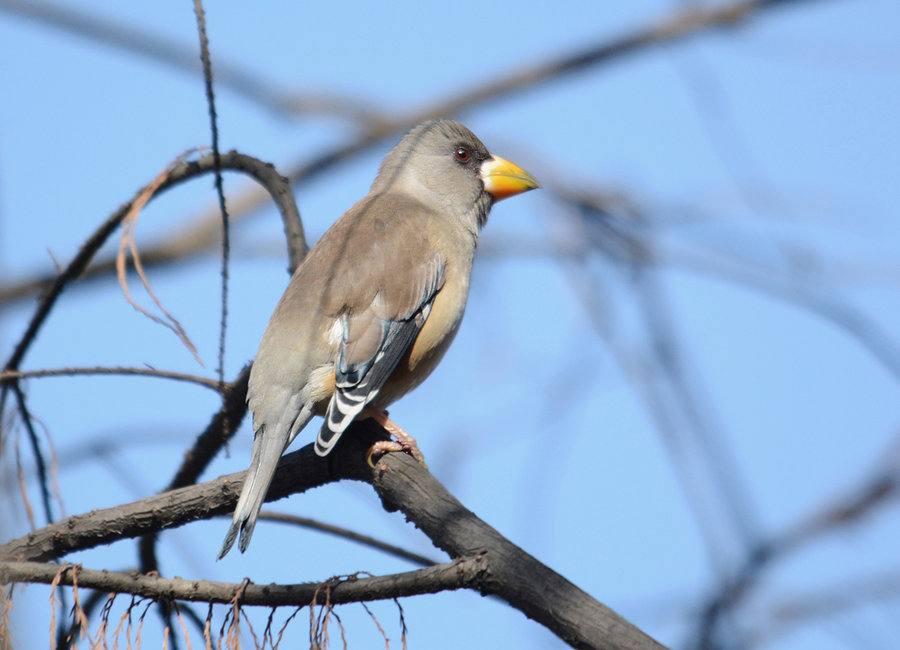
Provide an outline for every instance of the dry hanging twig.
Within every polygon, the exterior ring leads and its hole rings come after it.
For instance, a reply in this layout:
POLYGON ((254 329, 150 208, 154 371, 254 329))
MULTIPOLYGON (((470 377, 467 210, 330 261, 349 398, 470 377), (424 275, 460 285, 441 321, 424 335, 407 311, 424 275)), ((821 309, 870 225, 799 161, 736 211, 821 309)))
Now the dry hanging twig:
POLYGON ((145 273, 135 241, 134 234, 141 211, 168 178, 173 170, 187 159, 193 153, 202 153, 203 148, 195 148, 180 154, 138 194, 122 221, 122 233, 116 263, 118 280, 127 301, 138 311, 153 321, 173 331, 202 367, 205 366, 195 346, 178 320, 167 311, 153 291, 145 273), (126 249, 131 251, 134 267, 145 290, 162 313, 163 317, 156 316, 140 305, 131 297, 126 275, 126 249))

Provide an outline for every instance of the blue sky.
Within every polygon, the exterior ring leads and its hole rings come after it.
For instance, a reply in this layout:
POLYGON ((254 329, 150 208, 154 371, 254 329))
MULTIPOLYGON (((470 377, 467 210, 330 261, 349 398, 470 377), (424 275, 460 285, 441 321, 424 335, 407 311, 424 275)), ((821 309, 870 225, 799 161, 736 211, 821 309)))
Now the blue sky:
MULTIPOLYGON (((899 4, 886 0, 862 4, 831 0, 772 10, 743 24, 598 66, 458 115, 495 152, 529 169, 547 188, 497 205, 483 234, 465 322, 446 360, 425 385, 393 407, 391 416, 417 436, 434 474, 472 510, 515 542, 662 641, 679 648, 690 638, 695 614, 747 539, 790 529, 881 467, 896 463, 900 375, 854 335, 786 295, 799 294, 860 319, 899 349, 900 81, 899 4), (740 493, 744 508, 735 510, 688 426, 672 442, 651 414, 632 371, 651 348, 634 279, 597 253, 579 265, 561 260, 560 249, 582 253, 589 235, 553 191, 620 194, 634 209, 613 214, 623 226, 650 238, 662 260, 649 281, 664 306, 691 393, 724 460, 714 465, 740 493), (716 530, 711 554, 697 516, 716 530)), ((94 227, 183 150, 209 142, 208 117, 199 76, 14 15, 0 5, 0 285, 67 262, 94 227)), ((267 3, 210 4, 207 17, 214 65, 235 65, 288 92, 337 94, 394 117, 520 69, 647 25, 683 6, 670 3, 459 3, 437 4, 267 3)), ((200 388, 137 378, 66 378, 29 381, 30 406, 51 435, 60 458, 59 482, 68 515, 139 498, 161 490, 217 405, 217 396, 200 388)), ((212 375, 218 339, 218 261, 210 256, 150 273, 155 292, 184 325, 207 365, 202 370, 170 333, 135 313, 112 280, 73 290, 62 299, 22 366, 27 369, 76 365, 140 365, 212 375)), ((806 602, 847 581, 897 573, 898 512, 888 504, 858 524, 823 537, 770 568, 741 611, 734 633, 765 639, 771 649, 893 647, 898 639, 896 598, 871 602, 799 625, 781 627, 784 602, 806 602)), ((214 519, 162 535, 163 573, 224 581, 297 582, 361 570, 384 574, 413 567, 337 540, 271 523, 259 526, 248 554, 213 562, 227 521, 214 519)), ((226 375, 233 376, 252 357, 272 308, 287 281, 280 222, 267 208, 235 228, 226 375)), ((560 647, 560 641, 512 609, 472 593, 404 599, 411 647, 560 647)), ((217 95, 221 144, 272 162, 282 171, 353 138, 359 127, 336 116, 281 117, 248 98, 221 87, 217 95)), ((273 504, 276 509, 350 526, 440 558, 427 540, 398 516, 385 513, 368 487, 342 483, 273 504)), ((388 143, 295 190, 309 238, 315 238, 368 188, 388 143)), ((197 30, 189 4, 82 2, 78 9, 157 34, 192 52, 197 30)), ((202 178, 151 203, 138 226, 139 245, 164 239, 214 204, 211 181, 202 178)), ((47 634, 47 589, 25 591, 14 610, 21 647, 41 647, 47 634)), ((125 542, 72 557, 92 568, 134 566, 135 544, 125 542)), ((23 331, 33 304, 23 301, 0 311, 0 345, 8 351, 23 331)), ((250 434, 246 427, 203 478, 246 468, 250 434)), ((354 643, 368 647, 381 637, 360 607, 341 609, 354 643)), ((2 507, 4 539, 28 529, 15 492, 5 480, 2 507)), ((390 636, 399 637, 393 604, 374 608, 390 636)), ((237 197, 249 183, 228 176, 228 197, 237 197)), ((11 476, 12 454, 4 454, 3 476, 11 476)))

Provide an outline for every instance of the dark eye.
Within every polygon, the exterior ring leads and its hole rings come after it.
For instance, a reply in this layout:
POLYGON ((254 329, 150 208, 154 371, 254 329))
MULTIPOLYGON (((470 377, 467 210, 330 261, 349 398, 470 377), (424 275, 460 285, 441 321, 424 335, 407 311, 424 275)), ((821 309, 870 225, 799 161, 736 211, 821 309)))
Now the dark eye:
POLYGON ((466 163, 470 160, 471 156, 470 152, 467 148, 463 147, 458 147, 454 153, 455 157, 458 161, 462 163, 466 163))

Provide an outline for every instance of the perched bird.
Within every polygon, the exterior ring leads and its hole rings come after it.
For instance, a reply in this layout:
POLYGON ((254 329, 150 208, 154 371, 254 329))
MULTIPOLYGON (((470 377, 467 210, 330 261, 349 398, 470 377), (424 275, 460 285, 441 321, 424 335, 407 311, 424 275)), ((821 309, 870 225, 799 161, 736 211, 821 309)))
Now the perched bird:
MULTIPOLYGON (((325 418, 314 445, 319 456, 327 455, 354 418, 373 417, 382 424, 390 424, 383 409, 421 383, 437 365, 458 329, 465 307, 477 237, 494 202, 537 187, 536 179, 517 166, 489 152, 480 140, 463 125, 451 120, 428 121, 412 129, 386 156, 367 196, 350 208, 319 240, 296 270, 265 331, 249 377, 248 402, 254 434, 251 462, 219 559, 228 552, 240 532, 239 550, 245 551, 280 456, 315 414, 325 418)), ((398 430, 403 449, 414 446, 398 430)))

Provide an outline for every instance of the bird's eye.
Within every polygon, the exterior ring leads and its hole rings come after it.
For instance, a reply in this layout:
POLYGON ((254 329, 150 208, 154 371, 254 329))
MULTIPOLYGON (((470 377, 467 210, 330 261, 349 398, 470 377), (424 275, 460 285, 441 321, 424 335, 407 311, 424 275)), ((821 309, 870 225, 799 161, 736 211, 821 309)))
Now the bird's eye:
POLYGON ((458 147, 454 153, 455 157, 458 161, 462 163, 466 163, 470 160, 471 156, 470 152, 467 148, 463 147, 458 147))

